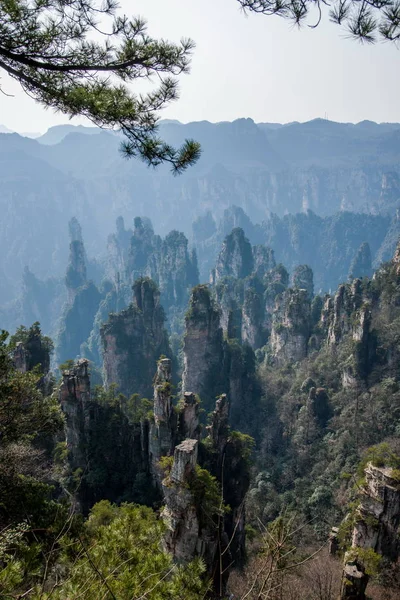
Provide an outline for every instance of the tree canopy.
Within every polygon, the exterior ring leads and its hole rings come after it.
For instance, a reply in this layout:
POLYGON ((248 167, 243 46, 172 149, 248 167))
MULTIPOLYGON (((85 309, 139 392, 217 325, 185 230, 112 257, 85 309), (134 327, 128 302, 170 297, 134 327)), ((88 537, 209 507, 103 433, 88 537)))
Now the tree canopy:
POLYGON ((400 38, 400 2, 396 0, 333 0, 329 3, 325 0, 237 0, 245 11, 267 15, 277 15, 285 18, 299 25, 308 22, 309 27, 315 28, 320 24, 324 11, 328 11, 330 21, 336 24, 345 26, 350 36, 363 42, 374 43, 378 38, 397 42, 400 38))
POLYGON ((123 150, 127 156, 139 156, 151 167, 164 162, 170 163, 174 172, 180 172, 199 158, 200 148, 198 143, 188 140, 177 150, 159 138, 157 134, 159 111, 178 97, 178 75, 188 72, 194 42, 184 38, 177 44, 148 36, 145 20, 138 18, 131 19, 117 12, 118 3, 113 0, 0 0, 0 68, 19 82, 25 91, 38 102, 70 116, 83 115, 100 127, 120 130, 125 136, 123 150), (156 81, 150 91, 140 94, 132 92, 128 85, 133 81, 152 78, 156 81))

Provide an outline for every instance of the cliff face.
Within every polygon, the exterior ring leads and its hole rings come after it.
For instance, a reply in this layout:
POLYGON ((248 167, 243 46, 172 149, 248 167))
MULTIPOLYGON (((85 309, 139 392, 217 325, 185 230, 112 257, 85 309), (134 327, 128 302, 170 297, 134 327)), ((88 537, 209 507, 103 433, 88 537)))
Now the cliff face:
POLYGON ((226 395, 222 395, 216 402, 216 407, 212 415, 207 445, 199 444, 198 439, 188 438, 175 447, 171 469, 162 483, 165 506, 162 516, 167 528, 165 539, 166 548, 172 553, 177 561, 186 562, 197 556, 202 557, 205 562, 208 574, 212 577, 215 591, 220 594, 224 593, 232 564, 240 565, 244 555, 245 531, 245 515, 243 503, 249 484, 248 466, 243 461, 243 449, 230 430, 228 423, 229 407, 226 395), (229 504, 231 510, 226 513, 221 505, 221 497, 224 504, 229 504), (197 460, 210 472, 198 466, 197 460), (219 488, 217 482, 224 482, 223 488, 219 488))
POLYGON ((351 542, 351 549, 346 553, 341 594, 341 599, 364 600, 369 577, 366 571, 366 552, 372 551, 392 562, 396 562, 400 554, 399 528, 400 522, 400 480, 397 471, 391 468, 377 467, 370 462, 365 469, 365 482, 360 491, 360 502, 355 514, 354 525, 351 542))
POLYGON ((67 291, 68 299, 63 308, 57 337, 56 348, 57 361, 61 363, 69 359, 74 359, 81 354, 81 346, 88 338, 93 326, 93 322, 101 300, 101 295, 93 280, 87 280, 87 262, 85 250, 82 238, 81 228, 78 221, 74 218, 69 222, 69 228, 71 241, 70 246, 70 255, 65 280, 67 291))
POLYGON ((84 359, 80 359, 71 370, 64 371, 62 375, 62 382, 59 391, 59 399, 61 407, 66 417, 66 438, 69 455, 69 462, 70 466, 73 471, 78 468, 84 468, 87 466, 88 458, 85 446, 86 446, 90 433, 90 427, 91 421, 89 409, 91 397, 90 382, 88 371, 88 361, 84 359))
POLYGON ((273 316, 273 322, 270 342, 272 354, 275 361, 279 364, 286 362, 297 362, 303 359, 307 354, 307 346, 311 331, 310 322, 310 301, 306 290, 290 288, 278 297, 277 296, 275 310, 273 316))
POLYGON ((82 239, 73 239, 70 244, 70 248, 69 263, 67 269, 65 281, 68 292, 69 303, 72 303, 79 288, 86 283, 87 278, 86 265, 86 259, 84 245, 82 239))
POLYGON ((206 285, 194 287, 189 303, 189 308, 185 318, 184 351, 184 369, 182 377, 182 388, 184 392, 195 391, 200 397, 204 407, 207 411, 212 408, 215 397, 223 391, 224 382, 224 357, 223 334, 220 324, 220 313, 213 301, 209 290, 206 285))
POLYGON ((249 288, 251 289, 246 290, 242 309, 241 341, 248 344, 254 349, 261 348, 267 341, 269 332, 268 327, 265 321, 265 305, 263 301, 263 295, 255 289, 249 288))
POLYGON ((352 536, 352 548, 371 548, 379 554, 393 561, 397 560, 400 552, 400 540, 398 534, 400 522, 400 479, 393 468, 377 467, 370 462, 365 469, 365 483, 361 493, 360 503, 357 513, 357 517, 352 536))
POLYGON ((254 349, 262 347, 267 341, 270 330, 270 321, 268 313, 272 301, 278 292, 275 288, 279 280, 280 268, 276 268, 273 250, 265 246, 257 245, 252 248, 241 228, 236 228, 226 238, 210 278, 217 301, 221 309, 221 324, 224 334, 229 338, 236 338, 240 341, 250 345, 254 349))
POLYGON ((57 341, 57 357, 59 362, 63 362, 68 359, 74 359, 81 354, 81 345, 86 341, 90 334, 93 326, 94 319, 98 309, 101 299, 101 295, 94 283, 90 281, 74 292, 72 303, 65 306, 57 341))
MULTIPOLYGON (((198 452, 198 440, 187 439, 179 445, 175 447, 173 463, 170 475, 163 482, 163 493, 166 504, 162 516, 167 528, 165 539, 166 548, 178 562, 189 562, 197 555, 201 555, 202 543, 202 534, 196 510, 196 502, 194 494, 190 488, 191 481, 195 478, 198 452)), ((213 539, 213 550, 210 552, 214 555, 217 541, 213 539)))
POLYGON ((117 221, 117 233, 109 237, 108 244, 108 273, 111 280, 115 282, 116 288, 126 285, 131 285, 137 278, 150 277, 158 286, 160 291, 162 304, 168 317, 168 324, 173 331, 179 330, 179 324, 182 313, 187 303, 190 289, 199 283, 199 278, 196 253, 188 250, 188 241, 184 234, 175 230, 171 231, 164 239, 154 233, 150 219, 137 217, 134 220, 134 230, 125 230, 122 220, 117 221))
POLYGON ((199 277, 197 269, 197 258, 190 255, 188 249, 188 241, 184 234, 174 230, 169 233, 163 241, 161 248, 158 273, 158 279, 162 300, 168 308, 184 306, 188 300, 188 294, 190 289, 199 283, 199 277))
POLYGON ((314 295, 314 291, 313 272, 311 268, 307 265, 300 265, 294 270, 292 278, 293 287, 300 289, 305 289, 309 298, 312 299, 314 295))
POLYGON ((231 276, 237 279, 243 279, 252 273, 254 264, 252 248, 249 240, 245 237, 243 229, 239 228, 235 228, 225 239, 216 263, 215 270, 212 276, 212 284, 224 277, 231 276))
POLYGON ((355 280, 350 286, 340 285, 333 299, 333 306, 329 316, 330 320, 328 334, 328 344, 336 344, 347 334, 352 332, 353 326, 352 315, 361 307, 362 301, 362 293, 360 280, 355 280))
POLYGON ((372 262, 370 246, 367 242, 363 242, 355 255, 353 260, 350 266, 349 273, 349 279, 350 281, 356 278, 371 277, 372 275, 372 262))
POLYGON ((149 397, 153 394, 151 385, 154 369, 154 365, 161 355, 170 355, 167 332, 164 328, 165 318, 164 312, 160 302, 160 295, 156 285, 150 279, 144 278, 136 281, 133 287, 133 302, 128 308, 117 314, 110 314, 109 321, 101 327, 101 337, 104 351, 103 358, 104 373, 106 387, 115 382, 119 391, 129 397, 132 393, 138 393, 142 396, 149 397))
POLYGON ((162 477, 162 472, 159 466, 159 461, 162 456, 170 456, 176 443, 177 429, 177 420, 172 403, 171 374, 171 361, 167 357, 158 361, 156 375, 154 381, 154 419, 150 424, 149 447, 149 462, 155 485, 160 485, 162 477))
POLYGON ((132 402, 121 400, 103 391, 100 397, 91 394, 87 360, 81 359, 69 371, 64 371, 59 393, 60 404, 66 417, 66 435, 69 475, 66 479, 80 509, 86 514, 94 502, 105 497, 115 502, 131 501, 149 504, 159 503, 162 495, 165 507, 161 515, 166 525, 165 546, 177 562, 188 562, 199 556, 203 559, 217 592, 223 592, 233 564, 240 564, 244 556, 245 532, 244 498, 249 485, 248 446, 244 436, 231 431, 228 423, 229 407, 226 395, 221 396, 212 415, 207 443, 200 442, 199 399, 193 392, 186 392, 177 406, 173 406, 171 391, 171 362, 167 357, 158 361, 154 385, 153 415, 137 410, 132 402), (230 510, 226 511, 224 506, 229 504, 230 510))
POLYGON ((22 373, 30 371, 35 367, 39 366, 41 373, 45 376, 49 372, 50 366, 50 354, 49 347, 44 342, 39 325, 36 322, 28 331, 26 340, 17 342, 16 346, 13 352, 13 360, 15 368, 22 373))
POLYGON ((152 482, 149 463, 149 424, 143 415, 136 414, 129 402, 116 401, 115 395, 108 397, 104 391, 99 397, 91 391, 88 361, 81 359, 69 370, 63 372, 63 377, 59 392, 59 401, 66 418, 65 437, 68 451, 66 485, 83 513, 87 513, 93 504, 102 499, 108 499, 113 502, 129 501, 144 504, 151 504, 158 499, 158 493, 152 482))
POLYGON ((116 221, 116 231, 114 234, 110 234, 107 241, 107 273, 110 279, 116 281, 123 279, 127 268, 130 243, 133 233, 131 229, 125 229, 125 225, 123 217, 119 216, 116 221))

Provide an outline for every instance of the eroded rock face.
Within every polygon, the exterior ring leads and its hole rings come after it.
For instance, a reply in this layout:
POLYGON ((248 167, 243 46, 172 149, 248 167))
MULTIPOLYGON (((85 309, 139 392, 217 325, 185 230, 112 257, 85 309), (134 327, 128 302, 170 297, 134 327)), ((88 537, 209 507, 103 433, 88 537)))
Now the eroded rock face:
POLYGON ((262 245, 255 245, 252 250, 253 254, 253 273, 262 280, 276 265, 275 257, 272 249, 266 246, 262 245))
POLYGON ((246 291, 242 310, 242 318, 241 337, 242 341, 248 344, 254 349, 261 348, 267 342, 268 336, 268 328, 265 324, 265 305, 263 301, 263 296, 254 289, 250 289, 246 291))
POLYGON ((243 229, 237 227, 225 238, 218 258, 216 264, 213 284, 222 278, 227 276, 231 276, 238 279, 243 279, 252 273, 253 269, 254 261, 252 249, 250 242, 245 236, 243 229))
POLYGON ((226 394, 222 394, 216 403, 215 409, 212 414, 211 424, 208 427, 208 431, 213 448, 217 450, 220 457, 222 457, 228 439, 229 431, 229 405, 226 394))
POLYGON ((69 455, 69 462, 72 470, 79 468, 83 468, 87 463, 87 458, 85 450, 85 443, 90 433, 90 417, 89 413, 90 391, 90 380, 88 372, 88 368, 89 362, 85 359, 81 359, 69 370, 63 371, 61 385, 59 391, 59 400, 63 411, 66 416, 66 438, 69 455))
POLYGON ((137 418, 124 402, 109 402, 105 396, 101 402, 91 393, 87 359, 81 359, 70 369, 63 372, 63 377, 59 392, 59 400, 66 419, 65 436, 68 452, 67 486, 81 512, 87 514, 93 504, 105 498, 113 502, 121 502, 121 498, 142 504, 149 504, 160 499, 158 490, 152 483, 149 461, 149 421, 143 416, 137 418), (79 484, 73 479, 79 476, 79 484))
POLYGON ((93 323, 101 301, 101 294, 93 282, 89 281, 74 291, 72 303, 67 305, 62 316, 60 328, 57 341, 57 356, 59 363, 69 359, 74 359, 81 355, 81 345, 86 341, 90 334, 93 326, 93 323))
POLYGON ((372 260, 370 247, 367 242, 363 242, 360 247, 356 253, 352 262, 350 266, 349 273, 349 280, 351 281, 356 278, 371 277, 373 273, 372 266, 372 260))
POLYGON ((179 428, 180 436, 185 439, 187 438, 192 439, 199 439, 200 435, 199 414, 200 402, 194 393, 190 392, 185 392, 184 395, 182 411, 180 417, 179 428))
POLYGON ((365 470, 365 485, 362 491, 361 500, 357 514, 357 520, 353 531, 352 542, 352 548, 370 548, 393 561, 397 559, 400 553, 400 540, 398 535, 400 522, 400 482, 393 475, 393 468, 379 468, 369 463, 365 470))
POLYGON ((353 331, 354 320, 352 319, 353 313, 357 311, 362 305, 362 300, 361 281, 357 279, 350 285, 340 285, 335 295, 333 301, 333 306, 329 303, 327 314, 330 320, 327 338, 329 344, 336 344, 341 340, 343 336, 353 331))
POLYGON ((176 416, 173 409, 171 394, 171 359, 165 358, 158 361, 157 366, 157 370, 154 383, 154 422, 150 423, 149 450, 150 467, 154 482, 158 487, 161 484, 162 474, 159 463, 161 457, 171 455, 175 444, 176 430, 176 416))
POLYGON ((194 391, 199 395, 205 409, 210 410, 214 403, 214 398, 223 391, 224 379, 224 358, 223 335, 220 323, 220 313, 213 303, 209 289, 204 285, 193 288, 188 309, 185 320, 184 351, 184 370, 182 378, 182 386, 183 392, 194 391))
POLYGON ((28 331, 26 339, 17 343, 12 354, 12 358, 15 369, 21 373, 26 373, 38 366, 42 375, 38 385, 45 395, 51 394, 52 390, 51 378, 49 374, 50 366, 50 352, 49 347, 44 340, 39 326, 36 322, 28 331))
POLYGON ((293 287, 300 289, 306 289, 309 299, 313 299, 314 294, 313 270, 307 265, 300 265, 294 270, 292 278, 293 283, 293 287))
POLYGON ((271 349, 274 359, 278 364, 282 364, 286 362, 296 362, 302 360, 307 354, 308 341, 311 333, 310 324, 310 302, 307 291, 303 289, 294 289, 290 288, 277 297, 273 318, 273 322, 271 336, 271 349))
POLYGON ((26 373, 29 369, 28 368, 28 356, 23 343, 22 342, 18 342, 13 353, 13 359, 14 365, 17 370, 22 373, 26 373))
POLYGON ((215 298, 220 310, 220 322, 224 335, 229 338, 236 338, 240 339, 242 334, 242 309, 241 305, 243 300, 243 287, 240 282, 231 277, 221 279, 214 288, 215 298))
POLYGON ((189 252, 187 238, 183 233, 173 230, 163 239, 159 236, 154 234, 151 224, 148 220, 137 217, 134 221, 135 225, 130 244, 130 249, 126 261, 126 277, 129 282, 133 282, 136 278, 145 276, 153 279, 159 288, 163 305, 166 311, 175 313, 177 308, 181 308, 186 305, 188 298, 188 290, 199 283, 196 253, 189 252))
POLYGON ((198 440, 186 439, 182 443, 175 447, 174 454, 174 460, 170 476, 172 481, 177 484, 182 484, 189 480, 194 471, 197 463, 198 445, 198 440))
POLYGON ((101 335, 104 352, 103 361, 106 387, 115 382, 119 391, 128 397, 135 392, 147 398, 152 395, 152 381, 154 365, 162 354, 169 355, 170 351, 167 333, 164 327, 165 315, 160 302, 160 294, 154 282, 147 278, 143 278, 136 281, 133 287, 133 302, 128 308, 117 314, 110 314, 109 320, 101 329, 101 335))
POLYGON ((393 263, 396 267, 396 272, 399 276, 400 272, 400 242, 399 242, 396 247, 396 248, 392 261, 393 263))
POLYGON ((69 263, 67 269, 65 282, 68 292, 68 298, 70 303, 72 303, 79 288, 86 283, 87 278, 86 265, 86 256, 83 241, 80 239, 73 239, 70 244, 70 248, 69 263))
POLYGON ((365 592, 368 583, 369 577, 365 572, 364 566, 356 560, 351 560, 345 564, 343 572, 341 591, 341 600, 365 600, 366 598, 365 592))
MULTIPOLYGON (((202 554, 201 535, 200 523, 197 514, 195 497, 189 486, 190 482, 195 476, 195 470, 197 462, 198 440, 187 439, 175 448, 174 459, 170 475, 163 482, 163 492, 166 504, 161 516, 168 530, 165 536, 165 546, 178 562, 190 562, 193 558, 202 554)), ((212 543, 216 548, 216 539, 212 543)))
POLYGON ((345 557, 341 599, 364 600, 368 577, 365 571, 362 552, 357 553, 358 548, 363 551, 371 550, 393 562, 398 560, 400 553, 399 527, 400 523, 400 483, 392 468, 378 467, 369 462, 365 470, 365 483, 360 493, 360 503, 357 509, 350 550, 345 557))
POLYGON ((109 235, 107 242, 107 272, 110 279, 116 281, 123 280, 127 269, 128 256, 130 245, 130 241, 133 234, 132 229, 125 229, 125 225, 123 217, 119 216, 116 221, 116 233, 109 235))

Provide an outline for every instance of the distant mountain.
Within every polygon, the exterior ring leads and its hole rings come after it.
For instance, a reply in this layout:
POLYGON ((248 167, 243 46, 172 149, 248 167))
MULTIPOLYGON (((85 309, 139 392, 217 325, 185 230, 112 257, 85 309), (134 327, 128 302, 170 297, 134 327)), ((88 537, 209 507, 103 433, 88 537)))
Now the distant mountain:
POLYGON ((0 124, 0 133, 9 134, 14 132, 5 126, 0 124))
POLYGON ((41 132, 21 132, 21 136, 30 138, 35 139, 36 139, 43 135, 42 134, 41 132))
MULTIPOLYGON (((197 164, 178 177, 173 177, 167 165, 151 170, 138 160, 128 160, 119 152, 120 136, 97 128, 68 125, 52 128, 36 141, 16 134, 0 134, 0 204, 3 210, 0 225, 0 273, 3 284, 0 290, 0 303, 15 298, 25 264, 37 277, 58 276, 64 272, 68 249, 67 222, 75 215, 82 224, 88 255, 97 256, 102 253, 113 222, 122 214, 128 227, 132 227, 134 217, 140 215, 151 218, 155 228, 163 237, 174 228, 190 236, 193 220, 210 211, 217 222, 231 205, 240 206, 254 223, 261 223, 274 214, 281 219, 287 214, 306 213, 309 209, 322 218, 342 211, 367 213, 392 217, 400 207, 400 124, 364 122, 353 125, 318 119, 306 123, 276 124, 256 124, 252 119, 239 119, 233 122, 212 123, 205 121, 185 124, 168 120, 160 123, 160 135, 172 144, 178 145, 186 138, 196 139, 202 144, 202 155, 197 164)), ((299 230, 302 236, 315 236, 320 224, 311 218, 299 230)), ((278 223, 267 237, 284 254, 278 223)), ((289 267, 296 257, 282 255, 289 267)), ((289 220, 283 229, 296 232, 289 220)), ((395 234, 392 230, 387 240, 390 247, 395 234)), ((332 227, 341 227, 340 222, 332 221, 332 227)))
POLYGON ((50 127, 45 134, 41 135, 39 133, 38 141, 42 144, 48 145, 52 145, 60 143, 68 134, 73 133, 79 133, 88 135, 92 135, 99 134, 102 130, 97 127, 88 127, 80 125, 76 126, 75 125, 65 124, 66 125, 61 125, 50 127))

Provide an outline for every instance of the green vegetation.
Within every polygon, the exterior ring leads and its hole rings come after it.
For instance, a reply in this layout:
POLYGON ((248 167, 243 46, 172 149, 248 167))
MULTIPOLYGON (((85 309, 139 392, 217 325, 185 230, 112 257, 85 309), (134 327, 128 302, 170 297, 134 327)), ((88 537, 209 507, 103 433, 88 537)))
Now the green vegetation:
POLYGON ((157 137, 157 125, 160 110, 178 97, 177 76, 188 71, 194 43, 188 39, 182 39, 178 45, 155 39, 148 35, 145 21, 141 18, 130 19, 117 11, 118 4, 112 0, 102 4, 96 0, 48 1, 44 3, 40 1, 16 0, 0 4, 0 69, 18 81, 26 92, 38 102, 70 116, 83 115, 100 127, 121 130, 126 138, 122 148, 127 156, 137 156, 153 167, 164 162, 170 163, 174 172, 179 173, 197 160, 200 154, 199 144, 187 139, 178 150, 157 137), (128 84, 144 77, 150 80, 156 75, 158 84, 145 94, 132 92, 128 84))
POLYGON ((341 0, 335 0, 327 6, 323 3, 317 2, 318 14, 314 14, 315 3, 307 0, 299 4, 294 0, 238 0, 243 9, 247 11, 265 15, 277 15, 286 19, 299 26, 308 21, 310 27, 317 27, 321 23, 323 16, 326 18, 325 12, 328 11, 329 20, 334 23, 345 27, 350 37, 365 43, 373 43, 378 39, 396 42, 400 36, 400 25, 398 16, 397 5, 393 5, 390 0, 384 0, 378 3, 372 3, 366 8, 355 0, 345 3, 341 0))
POLYGON ((217 525, 216 518, 228 511, 228 507, 224 506, 223 501, 222 492, 219 484, 215 477, 211 475, 209 471, 196 465, 195 473, 189 484, 190 489, 194 495, 195 503, 198 508, 200 522, 207 528, 214 523, 215 528, 217 525))

